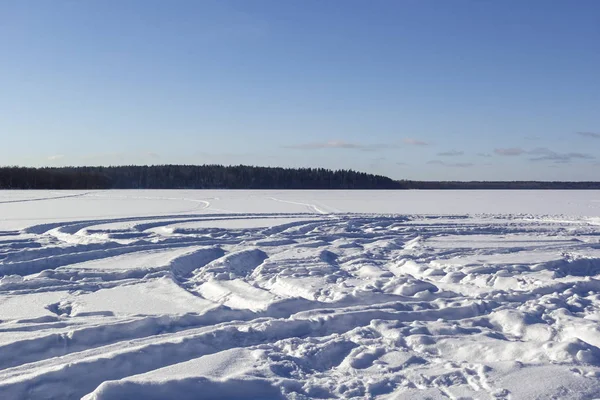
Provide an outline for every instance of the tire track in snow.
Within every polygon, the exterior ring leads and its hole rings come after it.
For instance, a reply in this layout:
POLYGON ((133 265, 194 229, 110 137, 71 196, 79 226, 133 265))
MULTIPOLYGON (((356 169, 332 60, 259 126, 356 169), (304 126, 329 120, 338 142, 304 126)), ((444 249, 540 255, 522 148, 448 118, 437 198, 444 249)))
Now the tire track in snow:
MULTIPOLYGON (((0 398, 80 398, 109 380, 114 394, 129 377, 242 347, 265 356, 259 360, 269 366, 269 382, 281 383, 286 397, 315 397, 325 387, 332 398, 363 398, 416 387, 451 396, 460 393, 508 396, 508 390, 498 385, 489 358, 497 346, 543 362, 548 359, 567 368, 591 368, 597 364, 594 332, 600 331, 595 320, 580 318, 600 311, 595 297, 600 288, 596 274, 600 272, 599 229, 584 222, 512 222, 493 217, 467 218, 335 214, 335 219, 319 205, 270 199, 306 207, 311 213, 279 214, 180 214, 88 220, 37 225, 21 232, 28 237, 0 241, 0 295, 3 300, 64 290, 64 298, 45 303, 55 314, 0 320, 0 335, 19 333, 23 337, 0 345, 0 398), (115 297, 115 302, 136 302, 136 295, 149 299, 143 310, 127 304, 103 304, 89 308, 94 295, 122 289, 132 297, 115 297), (184 308, 193 299, 210 304, 208 310, 159 314, 152 309, 167 301, 184 308), (227 228, 227 221, 273 220, 298 217, 298 221, 257 228, 227 228), (575 338, 547 335, 547 329, 561 332, 567 314, 586 329, 575 338), (137 264, 130 260, 177 249, 177 255, 159 265, 137 264), (470 347, 476 337, 482 359, 466 361, 461 349, 470 347), (331 356, 321 343, 342 343, 331 356), (81 268, 100 261, 116 268, 81 268), (209 221, 224 223, 222 227, 204 226, 209 221), (190 223, 184 228, 152 229, 190 223), (324 363, 320 357, 337 361, 324 363)), ((8 239, 19 232, 4 232, 8 239)))
POLYGON ((290 204, 299 205, 306 207, 310 212, 321 214, 323 215, 330 214, 330 213, 318 207, 314 204, 298 202, 278 199, 273 197, 269 197, 268 199, 273 201, 290 204))
POLYGON ((33 202, 49 200, 53 200, 82 197, 89 195, 95 192, 84 192, 86 193, 81 193, 69 195, 65 195, 49 197, 44 197, 27 199, 13 200, 0 200, 0 204, 20 203, 33 202))

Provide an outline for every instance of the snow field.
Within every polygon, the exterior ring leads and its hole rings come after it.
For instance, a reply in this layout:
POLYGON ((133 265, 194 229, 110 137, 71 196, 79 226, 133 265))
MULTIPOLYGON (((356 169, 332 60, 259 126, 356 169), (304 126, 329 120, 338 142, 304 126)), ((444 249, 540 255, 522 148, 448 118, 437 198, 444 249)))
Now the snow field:
POLYGON ((239 398, 282 399, 332 398, 422 399, 588 399, 600 396, 600 230, 595 192, 413 192, 110 191, 104 192, 3 192, 0 201, 0 399, 124 399, 139 398, 224 399, 239 398))

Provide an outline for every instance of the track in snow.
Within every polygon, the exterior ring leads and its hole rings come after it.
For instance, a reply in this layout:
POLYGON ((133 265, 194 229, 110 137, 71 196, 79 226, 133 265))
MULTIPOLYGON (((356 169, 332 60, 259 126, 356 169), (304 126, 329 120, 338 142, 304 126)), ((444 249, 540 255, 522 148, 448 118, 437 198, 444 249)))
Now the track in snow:
POLYGON ((17 231, 0 232, 0 374, 0 398, 220 398, 468 398, 487 399, 556 398, 591 398, 600 394, 600 280, 600 227, 584 219, 518 217, 514 216, 326 214, 321 206, 295 201, 315 213, 218 213, 210 212, 111 218, 43 223, 17 231))

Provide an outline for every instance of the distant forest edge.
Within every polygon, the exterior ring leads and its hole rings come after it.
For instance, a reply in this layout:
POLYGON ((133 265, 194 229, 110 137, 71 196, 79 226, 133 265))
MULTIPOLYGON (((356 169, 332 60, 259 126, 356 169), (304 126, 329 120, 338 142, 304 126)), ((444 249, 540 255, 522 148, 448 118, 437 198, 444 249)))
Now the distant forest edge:
POLYGON ((400 189, 581 189, 600 189, 600 182, 553 182, 531 181, 473 181, 467 182, 394 180, 387 177, 348 170, 331 170, 320 168, 283 168, 246 166, 198 165, 158 165, 154 166, 69 167, 52 168, 0 167, 0 189, 400 189))

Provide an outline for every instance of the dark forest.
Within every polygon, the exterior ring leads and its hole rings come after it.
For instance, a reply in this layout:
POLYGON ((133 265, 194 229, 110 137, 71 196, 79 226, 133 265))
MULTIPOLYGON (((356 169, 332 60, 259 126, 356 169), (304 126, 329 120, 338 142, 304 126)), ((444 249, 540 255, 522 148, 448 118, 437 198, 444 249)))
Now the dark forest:
POLYGON ((483 181, 465 182, 394 180, 387 177, 348 170, 331 170, 320 168, 277 168, 273 167, 204 165, 158 165, 154 166, 70 167, 50 168, 0 167, 0 189, 389 189, 567 189, 600 189, 600 182, 545 182, 525 181, 501 182, 483 181))

